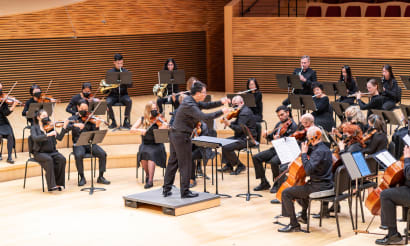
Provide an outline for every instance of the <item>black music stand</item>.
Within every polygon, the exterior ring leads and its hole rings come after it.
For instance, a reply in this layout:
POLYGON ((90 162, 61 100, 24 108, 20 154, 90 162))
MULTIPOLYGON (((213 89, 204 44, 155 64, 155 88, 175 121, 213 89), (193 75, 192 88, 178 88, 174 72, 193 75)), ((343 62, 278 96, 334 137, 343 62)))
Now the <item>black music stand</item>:
MULTIPOLYGON (((80 146, 89 145, 90 149, 90 153, 92 157, 93 155, 92 150, 92 146, 93 144, 97 144, 102 142, 107 132, 107 130, 98 130, 96 131, 91 131, 83 132, 81 133, 79 138, 75 144, 73 145, 78 146, 80 146)), ((103 191, 107 190, 104 188, 100 188, 94 187, 93 176, 93 158, 91 158, 91 187, 86 188, 82 188, 81 191, 89 191, 89 195, 91 195, 96 191, 101 190, 99 191, 103 191)))
POLYGON ((245 105, 249 107, 256 107, 256 104, 254 95, 250 93, 245 93, 243 94, 227 94, 227 98, 229 98, 232 102, 232 99, 236 96, 241 96, 243 99, 245 105))
POLYGON ((50 117, 52 115, 53 109, 52 111, 53 105, 55 103, 51 102, 46 102, 48 103, 31 103, 29 106, 29 108, 26 114, 26 118, 35 118, 35 116, 36 112, 42 109, 44 109, 50 117))
MULTIPOLYGON (((124 85, 132 85, 132 73, 128 71, 120 72, 115 72, 107 71, 106 76, 106 82, 109 84, 117 84, 119 85, 118 90, 118 101, 120 104, 121 100, 121 86, 124 85)), ((112 130, 114 131, 124 129, 122 123, 122 115, 121 104, 120 107, 120 123, 118 128, 112 130)))
MULTIPOLYGON (((211 148, 215 150, 215 159, 216 167, 218 162, 217 160, 218 154, 217 149, 226 145, 237 142, 237 140, 219 138, 207 136, 200 136, 193 139, 192 138, 192 143, 198 146, 199 147, 207 148, 211 148)), ((216 190, 215 194, 224 197, 231 198, 231 196, 226 194, 220 194, 218 191, 218 172, 217 170, 215 175, 216 185, 216 190)), ((204 190, 206 193, 206 179, 204 178, 204 190)), ((204 166, 204 176, 205 178, 206 176, 206 172, 204 166)))
MULTIPOLYGON (((171 84, 172 91, 170 92, 171 96, 174 90, 174 84, 178 85, 187 83, 186 82, 185 79, 185 74, 184 70, 176 70, 172 71, 166 70, 162 70, 158 72, 158 83, 161 84, 171 84)), ((174 106, 172 103, 172 111, 174 111, 174 106)), ((167 96, 169 94, 168 90, 167 92, 167 96)))
POLYGON ((333 109, 333 110, 336 114, 341 120, 343 123, 343 121, 345 118, 345 117, 344 113, 346 109, 350 106, 348 103, 336 102, 332 102, 330 103, 333 109))
POLYGON ((401 79, 404 85, 407 90, 410 90, 410 76, 400 76, 401 79))
POLYGON ((300 75, 296 75, 292 74, 288 76, 289 80, 289 81, 291 85, 292 91, 293 89, 297 89, 299 90, 303 89, 303 86, 299 76, 300 75))
POLYGON ((276 78, 278 83, 279 88, 282 89, 287 90, 288 94, 288 96, 291 92, 291 84, 289 79, 289 75, 285 74, 276 74, 276 78))
POLYGON ((301 95, 301 97, 303 105, 304 110, 309 111, 315 111, 317 110, 316 105, 314 101, 312 96, 310 95, 301 95))
POLYGON ((373 109, 372 112, 372 113, 377 115, 381 117, 386 123, 386 124, 390 125, 390 133, 391 135, 392 125, 394 125, 401 126, 401 121, 397 118, 396 114, 392 111, 384 110, 377 110, 373 109))
POLYGON ((96 102, 94 101, 89 103, 89 108, 88 112, 92 112, 94 111, 93 115, 105 115, 107 111, 107 103, 106 101, 100 102, 96 102))
POLYGON ((322 83, 324 92, 327 95, 333 95, 336 101, 337 92, 336 85, 336 83, 330 82, 324 82, 326 83, 322 83))
POLYGON ((364 76, 356 76, 357 85, 360 92, 365 93, 367 93, 368 92, 367 87, 367 82, 371 79, 375 79, 378 84, 379 92, 380 94, 383 90, 383 88, 382 84, 381 79, 380 77, 364 76))
POLYGON ((249 201, 252 196, 257 197, 263 197, 261 196, 263 195, 250 193, 250 183, 249 164, 249 154, 251 153, 250 150, 250 142, 252 146, 254 146, 258 144, 254 139, 249 129, 246 125, 242 124, 241 125, 242 131, 245 133, 247 141, 246 140, 247 146, 246 145, 247 159, 247 193, 237 194, 236 197, 245 197, 247 202, 248 201, 249 201))

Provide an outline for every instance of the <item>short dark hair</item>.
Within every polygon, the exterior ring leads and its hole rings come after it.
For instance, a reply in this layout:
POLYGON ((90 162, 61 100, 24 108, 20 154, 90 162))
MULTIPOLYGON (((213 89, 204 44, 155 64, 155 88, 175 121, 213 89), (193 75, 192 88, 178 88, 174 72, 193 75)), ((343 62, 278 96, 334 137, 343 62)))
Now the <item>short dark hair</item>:
POLYGON ((87 107, 89 105, 88 101, 84 99, 82 99, 78 101, 77 106, 80 106, 82 104, 87 104, 87 107))
POLYGON ((114 61, 123 60, 123 56, 120 54, 118 53, 114 55, 114 61))
POLYGON ((30 87, 29 92, 32 97, 33 95, 33 91, 36 89, 40 89, 41 90, 40 86, 36 84, 34 84, 30 87))
POLYGON ((192 86, 190 91, 192 96, 195 96, 196 93, 201 92, 203 88, 206 88, 206 85, 203 83, 199 81, 198 81, 196 82, 192 85, 192 86))
POLYGON ((89 88, 91 91, 92 87, 91 83, 87 82, 84 82, 82 85, 82 89, 89 88))
POLYGON ((282 110, 286 112, 289 112, 290 111, 288 107, 283 105, 281 105, 278 107, 277 108, 275 112, 277 113, 282 110))
POLYGON ((318 82, 314 82, 312 85, 312 90, 316 89, 314 88, 320 88, 323 92, 323 85, 318 82))

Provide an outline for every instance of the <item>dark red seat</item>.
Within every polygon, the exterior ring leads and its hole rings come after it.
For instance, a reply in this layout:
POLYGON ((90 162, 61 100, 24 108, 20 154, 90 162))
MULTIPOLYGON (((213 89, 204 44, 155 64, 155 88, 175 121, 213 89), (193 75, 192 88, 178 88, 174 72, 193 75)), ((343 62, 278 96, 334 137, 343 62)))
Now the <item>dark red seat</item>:
POLYGON ((401 17, 401 7, 399 6, 395 6, 391 5, 393 6, 387 6, 384 17, 401 17))
POLYGON ((328 17, 341 17, 341 7, 339 6, 329 6, 326 11, 326 12, 325 16, 328 17))
POLYGON ((361 7, 359 6, 348 6, 346 10, 345 17, 361 17, 361 7))
POLYGON ((365 13, 365 17, 381 17, 381 7, 379 6, 368 6, 365 13))
POLYGON ((410 17, 410 6, 407 6, 404 14, 404 17, 410 17))
POLYGON ((307 17, 321 17, 322 11, 321 12, 321 7, 319 6, 310 6, 307 11, 306 16, 307 17))

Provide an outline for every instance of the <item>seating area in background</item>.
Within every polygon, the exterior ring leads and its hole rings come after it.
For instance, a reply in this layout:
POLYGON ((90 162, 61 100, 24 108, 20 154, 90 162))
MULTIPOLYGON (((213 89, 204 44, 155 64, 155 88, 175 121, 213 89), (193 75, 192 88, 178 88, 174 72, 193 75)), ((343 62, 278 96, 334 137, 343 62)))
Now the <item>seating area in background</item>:
POLYGON ((305 15, 307 17, 410 17, 410 3, 404 2, 392 1, 388 1, 381 3, 368 3, 364 2, 353 2, 333 4, 329 3, 313 3, 311 2, 307 3, 305 15))

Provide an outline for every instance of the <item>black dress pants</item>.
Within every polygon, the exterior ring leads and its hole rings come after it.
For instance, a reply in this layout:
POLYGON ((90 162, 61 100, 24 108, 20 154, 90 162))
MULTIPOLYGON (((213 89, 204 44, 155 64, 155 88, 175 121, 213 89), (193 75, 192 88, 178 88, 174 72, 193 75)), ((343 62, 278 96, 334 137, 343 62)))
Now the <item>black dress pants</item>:
POLYGON ((380 195, 381 209, 381 225, 389 227, 396 227, 396 218, 397 220, 396 211, 396 206, 410 206, 410 187, 406 186, 397 187, 388 189, 382 191, 380 195))
POLYGON ((47 185, 48 189, 58 186, 65 186, 65 174, 66 158, 62 154, 58 152, 48 153, 41 153, 39 152, 34 154, 34 159, 39 162, 41 166, 45 169, 45 173, 47 185))
POLYGON ((273 147, 269 149, 261 152, 255 155, 253 155, 253 162, 255 170, 255 173, 256 179, 266 180, 265 169, 263 165, 264 161, 265 162, 271 161, 271 165, 272 172, 274 179, 279 173, 279 169, 280 161, 278 157, 277 156, 275 149, 273 147), (273 163, 272 162, 272 158, 274 158, 273 163))
POLYGON ((191 175, 191 179, 194 180, 196 179, 195 172, 197 168, 196 163, 197 163, 197 161, 199 166, 203 157, 203 154, 201 154, 205 151, 201 148, 197 147, 192 151, 192 160, 191 175))
POLYGON ((124 112, 125 118, 131 119, 130 118, 130 114, 132 106, 132 102, 131 98, 127 95, 123 95, 119 98, 118 96, 108 96, 106 99, 107 104, 108 108, 108 115, 111 120, 115 120, 114 114, 112 106, 116 103, 120 102, 125 105, 125 114, 124 112))
MULTIPOLYGON (((86 145, 82 146, 75 146, 73 147, 74 157, 75 155, 76 166, 79 174, 84 174, 83 159, 85 155, 85 154, 89 154, 91 153, 90 146, 86 145)), ((101 173, 105 172, 106 168, 106 152, 99 146, 93 143, 92 148, 92 154, 99 159, 99 172, 101 173)))
POLYGON ((247 144, 246 143, 246 139, 235 139, 234 137, 230 137, 227 139, 233 139, 238 140, 237 142, 226 145, 222 147, 222 162, 232 166, 236 166, 240 162, 235 151, 236 150, 240 150, 244 148, 246 148, 247 144))

